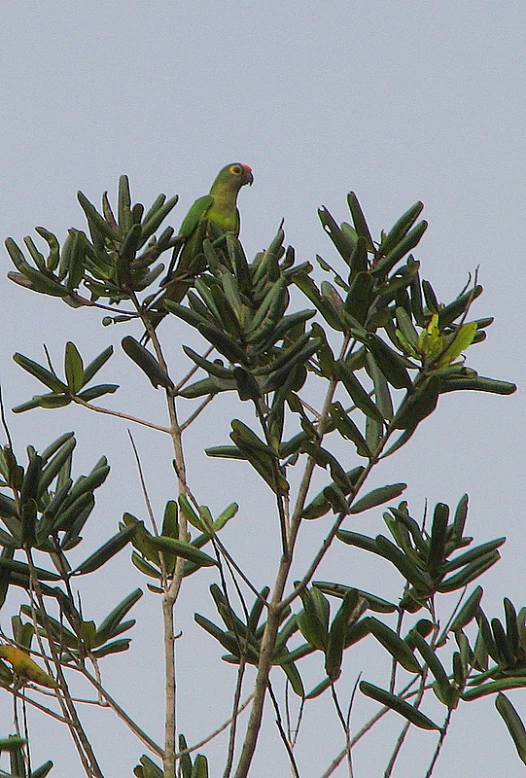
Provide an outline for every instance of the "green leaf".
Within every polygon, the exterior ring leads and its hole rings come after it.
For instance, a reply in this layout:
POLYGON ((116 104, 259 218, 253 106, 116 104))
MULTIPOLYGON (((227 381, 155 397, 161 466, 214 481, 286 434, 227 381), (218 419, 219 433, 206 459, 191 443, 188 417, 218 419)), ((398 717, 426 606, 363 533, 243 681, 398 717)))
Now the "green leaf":
POLYGON ((502 693, 498 693, 495 701, 495 705, 504 722, 513 741, 519 757, 524 764, 526 764, 526 730, 522 721, 516 710, 508 698, 502 693))
POLYGON ((319 290, 313 280, 308 276, 306 272, 298 272, 293 275, 293 281, 308 299, 313 303, 332 329, 339 331, 343 331, 343 326, 340 317, 331 304, 327 300, 322 297, 319 290))
POLYGON ((383 417, 380 411, 367 392, 358 380, 354 372, 350 370, 346 361, 340 359, 336 364, 336 372, 356 407, 369 417, 383 424, 383 417))
POLYGON ((65 348, 65 359, 64 363, 65 369, 65 375, 69 389, 74 395, 81 389, 85 382, 83 362, 82 358, 77 348, 73 342, 68 341, 65 348))
POLYGON ((440 384, 440 392, 445 393, 454 391, 465 390, 480 391, 507 396, 513 394, 517 388, 516 384, 505 381, 480 376, 476 374, 472 374, 462 377, 442 378, 440 384))
POLYGON ((341 489, 335 484, 331 484, 323 489, 323 494, 332 509, 334 513, 338 513, 346 515, 349 513, 349 503, 341 489))
POLYGON ((424 220, 418 224, 385 256, 377 263, 372 272, 376 275, 385 275, 407 254, 419 243, 428 226, 428 222, 424 220))
POLYGON ((489 553, 477 560, 469 564, 457 574, 446 579, 437 587, 437 591, 444 593, 453 591, 467 585, 480 576, 496 563, 500 558, 500 553, 496 550, 489 553))
POLYGON ((444 565, 444 572, 450 572, 469 563, 476 561, 485 557, 491 552, 502 546, 506 542, 506 537, 501 537, 478 546, 456 557, 444 565))
MULTIPOLYGON (((0 568, 17 572, 28 577, 30 576, 30 568, 27 563, 10 559, 6 557, 0 556, 0 568)), ((55 572, 49 571, 39 567, 33 567, 37 578, 42 581, 57 581, 61 580, 61 576, 55 572)))
POLYGON ((128 649, 131 641, 128 637, 128 639, 123 639, 117 640, 107 644, 100 648, 93 650, 94 657, 98 659, 111 654, 119 653, 128 649))
POLYGON ((400 217, 389 231, 383 240, 379 248, 379 252, 384 256, 394 249, 405 236, 416 220, 424 208, 424 204, 418 201, 400 217))
POLYGON ((466 311, 473 301, 479 297, 483 291, 482 285, 476 285, 467 292, 460 296, 450 304, 442 307, 439 313, 439 327, 441 331, 466 311))
POLYGON ((421 673, 421 668, 409 646, 396 632, 375 617, 369 616, 365 620, 370 631, 377 639, 405 670, 412 673, 421 673))
POLYGON ((90 201, 85 196, 80 190, 77 194, 78 200, 86 216, 89 226, 93 225, 95 229, 114 242, 121 242, 121 235, 113 229, 97 211, 90 201))
POLYGON ((60 393, 66 391, 67 387, 56 375, 32 360, 19 353, 15 353, 13 356, 13 360, 20 366, 43 383, 54 392, 60 393))
POLYGON ((436 649, 433 649, 420 633, 418 629, 413 629, 410 634, 411 640, 421 655, 424 661, 435 678, 440 691, 440 699, 447 704, 447 701, 452 697, 451 693, 452 689, 450 685, 448 676, 436 653, 436 649))
POLYGON ((183 351, 193 362, 210 374, 222 379, 232 379, 233 375, 229 368, 225 368, 223 364, 218 361, 211 362, 200 355, 188 346, 183 345, 183 351))
POLYGON ((102 352, 90 363, 87 366, 84 370, 84 376, 85 384, 89 382, 99 370, 103 367, 113 354, 114 349, 111 345, 102 352))
POLYGON ((203 337, 207 340, 224 356, 232 363, 241 363, 246 365, 250 362, 245 351, 234 339, 218 328, 208 323, 199 324, 197 328, 203 337))
POLYGON ((355 444, 358 455, 369 459, 373 456, 367 444, 365 439, 359 429, 350 416, 346 414, 340 401, 331 404, 329 411, 336 428, 339 432, 341 436, 351 441, 355 444))
POLYGON ((52 529, 53 532, 64 531, 68 531, 81 514, 87 509, 91 510, 95 504, 95 499, 92 493, 82 493, 72 501, 69 499, 66 503, 65 507, 63 507, 57 512, 52 529))
POLYGON ((463 629, 475 617, 483 594, 483 590, 481 586, 477 586, 466 601, 451 623, 449 628, 452 633, 463 629))
POLYGON ((121 623, 124 617, 138 600, 142 597, 143 593, 141 589, 137 588, 124 598, 108 615, 99 626, 96 633, 96 645, 101 645, 117 634, 116 630, 121 623))
POLYGON ((350 192, 347 197, 347 201, 353 220, 354 226, 358 235, 365 239, 368 251, 374 252, 374 246, 370 231, 360 204, 356 195, 354 192, 350 192))
POLYGON ((362 693, 403 716, 411 723, 422 729, 433 730, 440 730, 439 726, 435 724, 425 715, 401 698, 385 690, 362 680, 359 685, 362 693))
POLYGON ((446 553, 446 543, 449 514, 449 507, 442 503, 438 503, 435 507, 434 511, 429 550, 427 562, 427 567, 431 575, 436 575, 443 563, 446 553))
POLYGON ((360 324, 365 325, 369 315, 374 292, 374 280, 370 273, 366 272, 359 272, 353 276, 353 280, 350 291, 345 301, 345 311, 357 320, 360 324))
POLYGON ((526 677, 522 676, 517 677, 512 677, 502 678, 467 690, 462 693, 462 699, 466 701, 470 701, 506 690, 526 687, 526 677))
POLYGON ((308 693, 305 695, 305 699, 310 700, 308 699, 313 699, 322 694, 325 690, 331 686, 332 681, 330 677, 325 678, 318 684, 308 693))
POLYGON ((119 389, 119 385, 115 384, 101 384, 89 388, 89 389, 79 392, 77 396, 85 402, 90 402, 98 398, 107 394, 113 394, 119 389))
POLYGON ((214 566, 218 564, 216 560, 205 553, 201 551, 192 544, 172 538, 160 536, 161 537, 152 537, 151 541, 155 547, 162 551, 166 551, 181 557, 201 566, 214 566))
POLYGON ((213 637, 225 648, 239 660, 240 652, 238 644, 235 636, 221 629, 215 624, 205 617, 195 612, 194 616, 194 620, 213 637))
POLYGON ((123 548, 131 539, 134 534, 136 529, 135 525, 130 525, 112 537, 102 546, 73 570, 73 575, 84 575, 95 571, 103 565, 123 548))
POLYGON ((290 683, 292 688, 296 695, 302 698, 305 698, 305 689, 299 672, 293 661, 282 664, 282 667, 290 683))
POLYGON ((376 551, 390 561, 399 571, 406 580, 418 589, 422 591, 427 591, 430 585, 428 579, 404 552, 382 535, 378 535, 375 540, 376 551))
POLYGON ((260 387, 254 375, 249 371, 237 365, 233 370, 233 376, 236 382, 240 401, 246 401, 251 400, 256 401, 260 399, 262 395, 260 387))
POLYGON ((401 495, 403 491, 407 488, 407 484, 399 482, 394 484, 388 485, 374 489, 351 506, 350 511, 351 514, 357 514, 378 506, 386 502, 394 499, 401 495))
MULTIPOLYGON (((360 589, 356 589, 361 598, 366 601, 368 609, 379 613, 392 613, 396 611, 397 607, 392 603, 368 592, 360 589)), ((354 589, 354 587, 350 587, 343 584, 313 580, 313 586, 320 589, 323 593, 343 598, 349 589, 354 589)))
POLYGON ((48 460, 42 471, 39 488, 38 497, 40 498, 45 491, 66 464, 71 465, 71 459, 73 450, 76 446, 76 440, 73 436, 74 433, 66 433, 67 436, 61 444, 53 458, 49 460, 51 454, 47 454, 49 448, 43 453, 42 457, 44 461, 48 460))
POLYGON ((132 336, 126 336, 121 343, 124 351, 143 371, 156 389, 159 385, 166 388, 173 388, 173 383, 154 355, 143 346, 132 336))
POLYGON ((349 621, 360 600, 360 593, 355 589, 349 588, 345 594, 341 605, 331 625, 329 632, 329 638, 325 662, 325 669, 327 674, 331 679, 336 680, 340 675, 343 656, 344 645, 349 621))
POLYGON ((318 215, 325 231, 328 234, 336 248, 344 260, 349 263, 355 244, 355 239, 352 239, 350 235, 343 232, 327 209, 323 207, 318 210, 318 215))
POLYGON ((8 518, 9 517, 14 517, 18 515, 18 512, 15 500, 4 494, 0 492, 0 516, 8 518))
MULTIPOLYGON (((134 775, 138 778, 163 778, 164 774, 161 768, 156 765, 148 756, 144 755, 140 758, 140 765, 134 768, 134 775)), ((188 759, 190 765, 188 773, 183 772, 183 778, 191 778, 191 759, 188 753, 181 758, 181 765, 188 759)), ((184 750, 188 747, 182 735, 179 739, 180 750, 184 750), (181 739, 182 737, 185 745, 181 745, 181 739)))
POLYGON ((49 760, 43 764, 35 770, 31 772, 30 778, 45 778, 50 772, 54 765, 52 761, 49 760))
POLYGON ((415 367, 407 360, 392 349, 380 338, 373 334, 369 334, 366 339, 366 343, 376 363, 388 382, 396 389, 400 389, 405 388, 410 389, 412 386, 412 381, 407 371, 407 367, 415 367))
POLYGON ((505 612, 506 624, 506 634, 514 657, 518 657, 521 655, 522 651, 520 639, 517 613, 512 603, 506 596, 503 602, 505 612))
MULTIPOLYGON (((296 616, 296 623, 305 640, 317 649, 326 651, 328 643, 328 631, 325 614, 321 614, 315 598, 312 591, 304 589, 300 595, 303 606, 303 610, 296 616)), ((317 594, 322 595, 318 590, 317 594)))
POLYGON ((158 228, 167 216, 172 210, 178 202, 178 196, 174 196, 166 201, 155 211, 146 215, 142 225, 142 236, 139 245, 139 249, 158 228))
POLYGON ((476 322, 471 322, 464 325, 458 329, 453 340, 441 356, 438 362, 438 367, 446 367, 455 361, 472 343, 478 328, 476 322))
POLYGON ((414 393, 408 393, 400 405, 393 422, 393 428, 413 431, 421 421, 431 414, 435 410, 441 390, 441 382, 439 376, 433 375, 424 380, 416 389, 414 393))
POLYGON ((203 754, 198 754, 195 759, 194 762, 191 775, 191 778, 208 778, 209 775, 208 770, 208 763, 206 758, 203 754))

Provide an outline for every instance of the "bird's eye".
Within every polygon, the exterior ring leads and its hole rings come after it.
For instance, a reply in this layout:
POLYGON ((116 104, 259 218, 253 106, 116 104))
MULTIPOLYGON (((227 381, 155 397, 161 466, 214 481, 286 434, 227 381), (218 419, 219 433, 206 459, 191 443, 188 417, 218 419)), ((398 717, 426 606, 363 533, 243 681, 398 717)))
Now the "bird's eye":
POLYGON ((230 168, 231 172, 236 175, 240 175, 242 173, 242 169, 239 165, 235 165, 230 168))

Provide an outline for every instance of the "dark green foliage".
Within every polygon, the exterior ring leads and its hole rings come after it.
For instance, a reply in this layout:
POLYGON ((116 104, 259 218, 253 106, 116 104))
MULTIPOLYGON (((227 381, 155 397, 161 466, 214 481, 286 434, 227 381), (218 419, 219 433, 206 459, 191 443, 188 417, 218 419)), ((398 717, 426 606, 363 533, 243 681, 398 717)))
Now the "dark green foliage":
MULTIPOLYGON (((504 600, 504 620, 487 617, 482 608, 483 589, 478 584, 446 619, 438 618, 438 600, 466 588, 499 560, 504 537, 479 543, 465 533, 468 503, 466 495, 452 512, 445 503, 437 503, 428 522, 413 518, 405 501, 394 505, 408 485, 400 482, 373 487, 365 483, 375 465, 404 446, 439 405, 442 394, 468 389, 506 395, 516 390, 513 384, 479 375, 466 361, 472 345, 482 342, 492 318, 471 319, 471 307, 483 290, 475 281, 447 303, 421 274, 416 252, 427 227, 421 201, 412 206, 376 241, 355 192, 347 197, 351 223, 338 223, 325 207, 319 210, 320 220, 335 249, 335 258, 297 264, 293 247, 286 246, 282 223, 268 248, 249 262, 236 235, 211 224, 197 235, 191 273, 179 280, 181 293, 170 300, 170 281, 181 243, 172 226, 154 236, 178 200, 160 195, 149 210, 132 202, 128 179, 122 176, 116 217, 105 193, 100 211, 80 192, 78 196, 89 230, 70 229, 62 247, 54 234, 40 227, 37 232, 47 245, 46 257, 29 237, 24 242, 30 261, 11 238, 5 244, 16 269, 11 280, 33 291, 64 299, 70 306, 115 307, 116 315, 103 319, 106 324, 140 319, 152 341, 151 349, 127 333, 121 347, 154 387, 163 387, 168 402, 191 408, 185 423, 171 421, 176 453, 184 430, 216 396, 232 391, 250 412, 217 430, 218 444, 206 450, 207 455, 242 461, 267 486, 278 511, 275 526, 263 510, 261 534, 278 532, 285 594, 276 604, 271 585, 256 589, 233 561, 218 535, 239 508, 233 502, 217 518, 187 490, 179 457, 174 464, 181 491, 177 501, 168 497, 160 531, 126 512, 117 531, 78 564, 68 561, 95 506, 94 492, 105 481, 110 467, 103 457, 85 477, 71 478, 74 433, 63 434, 40 455, 30 446, 23 466, 9 445, 0 448, 0 602, 3 606, 10 585, 37 590, 57 605, 57 618, 34 604, 12 623, 16 642, 29 650, 35 636, 46 633, 67 666, 127 649, 130 640, 118 637, 135 623, 124 618, 142 594, 133 590, 96 627, 71 595, 71 578, 97 572, 130 542, 133 565, 150 580, 149 590, 166 596, 181 579, 205 569, 219 581, 209 586, 217 618, 195 614, 196 623, 227 652, 222 659, 232 664, 276 668, 303 704, 336 686, 350 647, 364 639, 380 644, 393 670, 389 690, 361 680, 360 691, 423 730, 441 729, 420 710, 413 692, 403 691, 403 681, 413 677, 423 697, 430 685, 447 716, 460 704, 492 693, 521 759, 526 760, 526 735, 520 717, 501 691, 526 685, 526 610, 504 600), (154 326, 156 316, 174 318, 202 339, 202 348, 180 344, 190 367, 187 377, 178 384, 166 365, 154 326), (379 568, 391 566, 401 579, 399 596, 387 598, 359 589, 354 558, 365 551, 379 568), (309 534, 309 520, 323 521, 323 540, 313 566, 291 585, 290 568, 299 532, 309 534), (334 572, 335 581, 311 581, 335 539, 347 545, 348 568, 334 572), (309 654, 319 659, 320 680, 307 692, 301 660, 309 654), (383 515, 389 536, 367 532, 367 512, 389 504, 383 515), (165 269, 158 258, 173 248, 172 264, 160 285, 154 285, 165 269), (33 565, 33 548, 50 562, 33 565), (291 477, 296 464, 303 468, 302 479, 291 477), (325 399, 315 408, 319 390, 325 399)), ((14 412, 89 403, 116 390, 117 384, 88 384, 113 354, 111 346, 86 365, 76 345, 66 343, 63 376, 57 374, 48 355, 46 367, 19 353, 14 361, 48 390, 17 406, 14 412)), ((177 773, 186 778, 207 778, 207 758, 191 754, 181 734, 177 773)), ((146 755, 133 772, 139 778, 161 778, 163 770, 146 755)), ((0 661, 0 684, 12 686, 15 675, 0 661)), ((11 748, 16 769, 24 770, 20 744, 11 748)))

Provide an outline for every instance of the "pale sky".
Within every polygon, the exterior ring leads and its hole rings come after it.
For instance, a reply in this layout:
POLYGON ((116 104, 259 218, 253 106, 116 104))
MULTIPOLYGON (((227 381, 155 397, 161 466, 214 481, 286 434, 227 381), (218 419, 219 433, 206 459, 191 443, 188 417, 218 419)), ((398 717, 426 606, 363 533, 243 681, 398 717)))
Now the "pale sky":
MULTIPOLYGON (((230 161, 244 161, 254 169, 255 184, 241 191, 242 239, 249 256, 268 245, 284 216, 287 241, 296 247, 299 261, 336 256, 319 223, 315 209, 325 204, 339 222, 348 219, 346 192, 356 190, 376 236, 419 198, 430 226, 416 254, 443 302, 454 298, 477 267, 485 292, 473 308, 476 317, 496 316, 485 343, 470 350, 469 362, 479 373, 518 382, 520 391, 510 398, 468 393, 448 394, 402 452, 386 461, 374 484, 407 480, 406 497, 418 517, 426 499, 455 505, 465 491, 471 495, 469 527, 479 543, 506 534, 502 561, 483 579, 486 613, 502 618, 502 597, 509 596, 518 608, 524 604, 524 397, 519 386, 524 384, 525 229, 526 6, 517 0, 496 3, 419 0, 220 2, 180 0, 176 2, 5 0, 0 31, 1 174, 0 233, 20 242, 42 224, 63 239, 69 226, 85 227, 75 194, 79 188, 97 205, 105 189, 115 198, 119 174, 128 173, 135 199, 148 205, 160 192, 181 197, 170 223, 177 227, 194 199, 205 193, 218 170, 230 161)), ((61 366, 65 341, 72 338, 88 361, 113 341, 117 353, 101 375, 124 386, 107 404, 164 423, 162 400, 119 350, 127 327, 102 328, 95 311, 74 311, 55 299, 31 295, 4 279, 11 264, 5 252, 1 281, 3 323, 1 383, 8 408, 38 393, 38 384, 11 362, 15 350, 41 361, 43 342, 61 366)), ((70 409, 10 416, 9 422, 21 457, 28 443, 42 449, 63 431, 76 429, 78 473, 107 453, 113 468, 86 534, 86 549, 93 550, 115 531, 124 510, 146 518, 125 424, 70 409)), ((207 587, 214 577, 206 573, 189 581, 188 597, 179 617, 182 728, 193 743, 227 718, 233 669, 220 661, 221 648, 192 624, 195 609, 213 618, 207 587)), ((224 537, 256 575, 258 586, 271 581, 275 543, 269 530, 269 549, 251 547, 266 518, 258 514, 265 494, 255 479, 252 495, 241 490, 253 475, 247 470, 222 470, 201 455, 200 448, 228 442, 229 403, 198 427, 199 447, 189 457, 199 498, 217 513, 231 501, 241 502, 240 516, 224 537)), ((111 689, 156 739, 161 740, 162 680, 158 601, 148 592, 132 614, 138 618, 131 651, 101 664, 111 689)), ((524 769, 491 699, 459 707, 434 776, 522 777, 524 769)), ((106 774, 129 776, 143 750, 107 712, 86 714, 106 774)), ((146 584, 123 553, 109 566, 103 596, 95 576, 86 580, 82 603, 91 618, 102 619, 133 587, 146 584)), ((156 512, 175 494, 169 445, 153 433, 135 428, 134 435, 143 457, 156 512)), ((320 776, 344 741, 333 717, 324 731, 323 716, 305 722, 305 736, 318 725, 319 737, 305 737, 300 767, 305 778, 320 776)), ((71 746, 60 728, 32 717, 42 733, 34 738, 35 766, 50 758, 56 763, 53 775, 80 775, 71 746)), ((378 729, 355 753, 356 778, 382 775, 394 728, 378 729)), ((287 761, 270 724, 251 774, 254 778, 287 775, 287 761)), ((420 778, 434 743, 426 732, 411 741, 394 775, 420 778)), ((380 583, 370 561, 362 558, 351 582, 392 598, 396 577, 380 583)), ((376 668, 362 655, 351 663, 350 689, 358 674, 382 684, 376 668)), ((349 556, 338 550, 340 568, 325 569, 319 577, 346 580, 349 556)), ((213 776, 221 770, 224 740, 207 750, 213 776)), ((12 729, 8 695, 0 699, 2 736, 12 729)), ((357 529, 369 533, 384 531, 379 510, 357 529)), ((174 322, 170 353, 184 365, 179 346, 181 328, 174 322)), ((526 720, 526 693, 509 695, 526 720)), ((1 628, 10 633, 9 601, 0 615, 1 628)))

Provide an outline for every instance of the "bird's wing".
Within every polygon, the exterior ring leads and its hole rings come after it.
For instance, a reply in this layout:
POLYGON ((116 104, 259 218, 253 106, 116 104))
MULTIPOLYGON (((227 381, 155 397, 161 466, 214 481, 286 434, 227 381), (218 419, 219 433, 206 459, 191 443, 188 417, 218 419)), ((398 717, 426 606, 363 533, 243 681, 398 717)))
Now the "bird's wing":
POLYGON ((188 238, 194 232, 200 219, 203 218, 213 202, 213 198, 212 195, 208 194, 196 200, 190 209, 183 221, 179 230, 179 237, 188 238))

